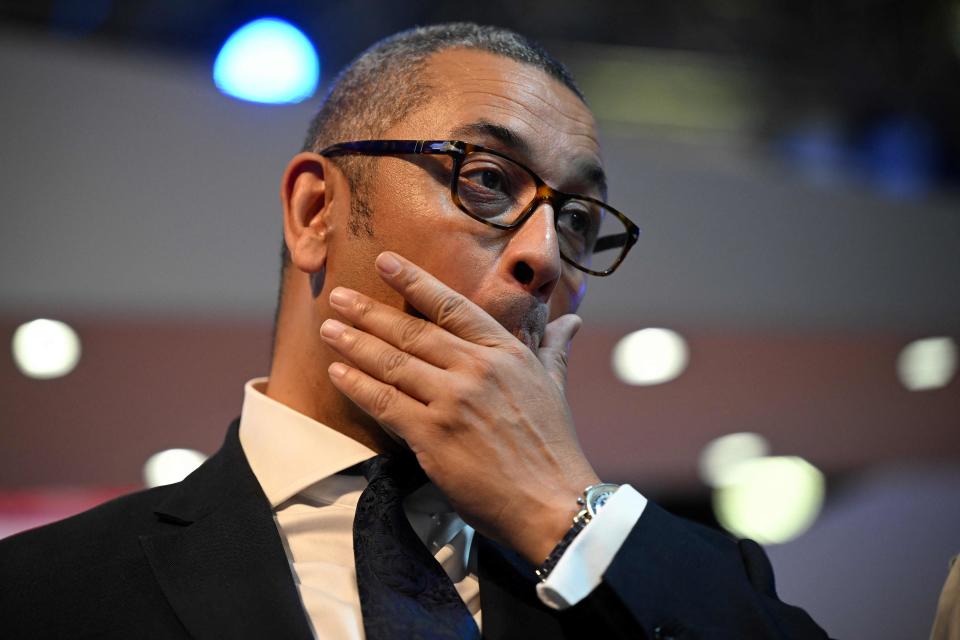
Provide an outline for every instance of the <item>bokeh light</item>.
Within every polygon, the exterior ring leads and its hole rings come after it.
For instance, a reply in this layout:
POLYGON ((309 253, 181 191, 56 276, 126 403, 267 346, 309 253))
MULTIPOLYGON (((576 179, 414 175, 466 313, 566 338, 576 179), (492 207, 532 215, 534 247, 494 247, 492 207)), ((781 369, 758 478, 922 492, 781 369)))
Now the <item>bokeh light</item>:
POLYGON ((813 524, 822 506, 825 494, 825 479, 822 473, 807 461, 798 457, 762 457, 743 461, 726 472, 723 484, 713 491, 713 505, 716 517, 722 526, 736 536, 750 538, 762 544, 783 543, 799 536, 813 524))
POLYGON ((153 487, 175 483, 180 481, 192 472, 206 460, 206 455, 194 450, 179 448, 175 448, 162 451, 151 456, 145 463, 143 473, 146 486, 153 487))
POLYGON ((319 82, 320 62, 315 48, 306 35, 290 23, 276 18, 261 18, 245 25, 232 34, 225 42, 215 60, 213 74, 214 83, 225 94, 242 100, 263 103, 297 103, 311 97, 315 92, 319 82))
POLYGON ((37 319, 19 326, 14 333, 12 341, 12 353, 14 362, 23 375, 38 379, 49 379, 63 376, 71 372, 79 362, 81 351, 81 343, 78 334, 68 325, 60 321, 48 319, 37 319))
POLYGON ((683 372, 689 360, 689 352, 685 340, 677 333, 671 330, 662 328, 647 328, 629 334, 620 340, 614 348, 612 358, 612 366, 619 379, 628 384, 635 385, 656 385, 673 380, 683 372))
POLYGON ((745 461, 765 456, 769 451, 769 445, 766 439, 759 434, 748 432, 730 433, 719 437, 708 443, 701 453, 699 461, 699 472, 702 479, 708 486, 715 487, 720 486, 726 482, 727 477, 736 466, 745 461))
POLYGON ((931 390, 943 387, 950 383, 957 371, 958 349, 953 339, 948 337, 931 337, 910 342, 900 353, 897 362, 897 374, 902 384, 911 391, 931 390))

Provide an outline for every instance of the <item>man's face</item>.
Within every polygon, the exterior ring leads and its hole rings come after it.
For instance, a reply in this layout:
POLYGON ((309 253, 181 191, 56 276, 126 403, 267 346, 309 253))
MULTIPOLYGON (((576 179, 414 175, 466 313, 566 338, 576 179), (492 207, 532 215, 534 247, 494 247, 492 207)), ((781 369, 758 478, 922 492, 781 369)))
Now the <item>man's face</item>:
MULTIPOLYGON (((586 275, 560 260, 552 207, 543 204, 518 230, 496 230, 470 218, 453 204, 449 188, 448 159, 433 155, 377 158, 366 199, 372 214, 373 238, 350 237, 332 248, 328 273, 338 281, 399 307, 404 302, 374 274, 373 259, 380 251, 390 249, 410 259, 483 308, 533 350, 539 346, 547 319, 575 311, 585 293, 586 275)), ((555 189, 601 198, 600 187, 595 181, 601 158, 591 111, 570 90, 538 69, 491 53, 458 48, 435 54, 428 64, 427 77, 433 98, 382 136, 386 139, 459 139, 497 150, 528 166, 555 189)))

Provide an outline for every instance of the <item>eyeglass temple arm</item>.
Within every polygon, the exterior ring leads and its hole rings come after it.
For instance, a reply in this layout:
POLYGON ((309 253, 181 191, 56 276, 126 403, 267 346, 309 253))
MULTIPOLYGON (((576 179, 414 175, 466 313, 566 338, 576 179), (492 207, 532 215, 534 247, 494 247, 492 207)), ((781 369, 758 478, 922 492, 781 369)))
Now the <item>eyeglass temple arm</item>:
POLYGON ((447 141, 387 140, 367 140, 334 144, 322 150, 319 155, 330 157, 349 155, 364 155, 383 156, 403 154, 438 153, 448 153, 452 151, 460 151, 458 147, 447 141))
POLYGON ((627 232, 605 236, 597 239, 593 252, 596 253, 612 249, 620 249, 627 245, 631 245, 636 241, 638 233, 634 232, 628 231, 627 232))

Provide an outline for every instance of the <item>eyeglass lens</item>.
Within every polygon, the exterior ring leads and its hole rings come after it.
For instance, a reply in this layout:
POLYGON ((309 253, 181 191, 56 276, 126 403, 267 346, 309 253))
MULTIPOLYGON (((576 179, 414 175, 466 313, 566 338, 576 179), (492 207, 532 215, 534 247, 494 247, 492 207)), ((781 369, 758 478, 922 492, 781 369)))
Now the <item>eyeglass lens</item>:
MULTIPOLYGON (((537 196, 536 178, 526 169, 503 157, 482 152, 472 152, 464 158, 455 187, 461 206, 472 215, 499 224, 510 225, 518 220, 537 196)), ((561 253, 575 264, 597 271, 603 271, 613 266, 620 257, 628 235, 627 227, 617 216, 605 207, 589 201, 573 198, 563 203, 555 214, 561 253)))

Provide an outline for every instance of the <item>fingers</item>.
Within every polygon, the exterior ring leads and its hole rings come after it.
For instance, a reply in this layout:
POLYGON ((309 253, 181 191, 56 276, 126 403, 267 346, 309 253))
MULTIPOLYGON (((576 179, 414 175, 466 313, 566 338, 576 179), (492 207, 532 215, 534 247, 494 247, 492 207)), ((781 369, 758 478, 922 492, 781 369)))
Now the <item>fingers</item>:
POLYGON ((572 314, 567 314, 556 319, 546 325, 544 335, 537 353, 538 358, 553 380, 561 390, 565 390, 568 357, 569 353, 570 343, 582 325, 582 320, 579 316, 572 314))
POLYGON ((407 352, 396 348, 377 337, 344 324, 334 319, 327 319, 321 327, 321 336, 328 345, 352 363, 355 367, 373 378, 399 390, 425 403, 429 403, 436 395, 437 388, 443 384, 440 378, 443 371, 407 352))
POLYGON ((409 353, 426 362, 441 368, 448 368, 456 362, 459 351, 468 344, 432 323, 413 316, 403 311, 377 301, 355 291, 342 287, 337 287, 331 292, 330 299, 331 306, 342 316, 357 328, 378 337, 403 352, 409 353))
POLYGON ((383 252, 377 257, 376 266, 382 279, 405 298, 413 307, 440 327, 469 342, 486 346, 497 346, 514 341, 513 337, 496 320, 467 298, 448 287, 433 276, 404 258, 392 252, 383 252))
POLYGON ((336 388, 343 393, 361 409, 409 443, 409 436, 417 434, 411 432, 411 428, 428 424, 427 407, 396 388, 373 378, 364 372, 335 361, 328 369, 331 380, 336 388))

